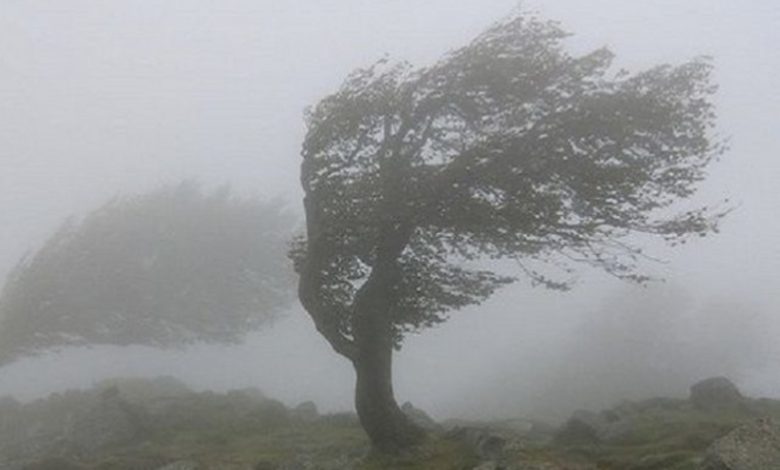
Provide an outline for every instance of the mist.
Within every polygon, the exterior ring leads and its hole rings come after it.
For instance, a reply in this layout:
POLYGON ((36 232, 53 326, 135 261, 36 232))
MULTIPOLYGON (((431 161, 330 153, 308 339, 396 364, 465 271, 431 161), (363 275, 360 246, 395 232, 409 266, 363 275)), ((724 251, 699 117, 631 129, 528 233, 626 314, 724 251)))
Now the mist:
MULTIPOLYGON (((332 2, 168 1, 24 1, 5 1, 0 6, 0 248, 0 277, 6 276, 26 253, 34 253, 68 216, 82 217, 116 195, 134 195, 191 178, 210 190, 228 183, 240 196, 279 201, 303 223, 299 175, 301 143, 305 134, 304 110, 335 89, 351 71, 385 57, 426 66, 518 7, 514 1, 344 1, 332 2)), ((675 248, 648 241, 647 250, 655 259, 642 264, 655 281, 636 287, 585 266, 578 270, 572 291, 549 291, 524 279, 501 290, 483 304, 452 313, 448 322, 409 336, 393 362, 398 401, 410 401, 436 418, 493 419, 509 416, 563 420, 577 408, 604 408, 620 402, 660 396, 685 397, 694 381, 713 376, 727 376, 751 396, 780 397, 778 294, 780 285, 779 222, 780 136, 774 129, 780 113, 780 59, 775 46, 780 25, 780 7, 773 1, 654 0, 645 2, 556 0, 523 2, 522 8, 555 20, 574 34, 565 43, 576 54, 607 45, 616 54, 616 67, 634 71, 660 63, 678 63, 702 54, 714 58, 718 131, 729 140, 729 149, 712 167, 691 202, 732 207, 717 234, 675 248)), ((71 388, 87 388, 104 378, 172 375, 198 390, 224 391, 252 386, 290 406, 312 399, 325 412, 353 410, 355 377, 352 366, 332 350, 296 302, 279 318, 232 346, 200 344, 168 350, 144 346, 75 347, 11 363, 0 372, 0 393, 28 401, 71 388)))

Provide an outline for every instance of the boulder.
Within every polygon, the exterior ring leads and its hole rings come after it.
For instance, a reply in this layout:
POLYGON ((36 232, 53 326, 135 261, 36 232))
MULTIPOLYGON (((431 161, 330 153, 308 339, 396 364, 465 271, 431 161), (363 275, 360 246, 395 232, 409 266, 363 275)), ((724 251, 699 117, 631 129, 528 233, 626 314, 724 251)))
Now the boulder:
POLYGON ((259 407, 263 407, 274 401, 266 397, 260 392, 250 388, 238 390, 230 390, 223 396, 216 394, 207 395, 210 402, 215 402, 219 401, 220 405, 231 409, 240 414, 244 414, 253 411, 259 407))
POLYGON ((409 402, 405 402, 401 407, 402 412, 415 424, 421 428, 430 431, 440 430, 440 425, 435 421, 424 411, 415 407, 409 402))
POLYGON ((696 383, 690 389, 690 402, 697 408, 705 410, 712 410, 732 407, 743 403, 743 397, 738 388, 728 379, 724 377, 715 377, 706 379, 696 383))
POLYGON ((296 406, 292 411, 292 416, 296 419, 306 422, 312 422, 318 419, 319 415, 317 407, 315 403, 311 401, 306 401, 296 406))
POLYGON ((752 423, 738 427, 723 437, 715 441, 706 451, 700 470, 764 470, 780 468, 780 429, 768 419, 762 419, 752 423))
POLYGON ((602 441, 603 437, 607 432, 610 424, 609 420, 601 414, 586 410, 578 410, 568 419, 556 434, 554 438, 557 444, 568 445, 595 444, 602 441))
POLYGON ((447 433, 448 438, 457 440, 470 447, 476 456, 482 461, 496 461, 501 459, 507 442, 505 438, 485 428, 473 427, 460 427, 452 430, 447 433))

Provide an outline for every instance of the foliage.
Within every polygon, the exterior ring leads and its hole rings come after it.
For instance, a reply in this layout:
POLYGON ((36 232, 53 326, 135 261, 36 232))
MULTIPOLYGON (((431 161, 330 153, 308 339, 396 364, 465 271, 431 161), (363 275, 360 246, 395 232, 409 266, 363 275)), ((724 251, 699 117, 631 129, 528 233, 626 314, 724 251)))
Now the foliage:
POLYGON ((293 219, 274 204, 235 197, 226 189, 207 194, 192 182, 173 187, 165 187, 144 195, 115 199, 78 221, 70 220, 55 233, 34 256, 22 260, 8 278, 0 300, 0 363, 55 347, 92 344, 147 345, 158 347, 180 346, 199 341, 234 342, 269 321, 278 311, 291 303, 291 277, 284 254, 293 219))
POLYGON ((677 66, 663 65, 634 74, 611 71, 612 54, 604 48, 576 58, 565 51, 562 40, 568 35, 555 23, 517 14, 494 25, 466 46, 452 52, 433 65, 416 69, 407 63, 390 64, 386 59, 350 75, 341 88, 307 112, 308 131, 303 146, 302 182, 306 195, 307 236, 291 252, 301 276, 301 299, 322 332, 337 350, 348 355, 354 338, 356 303, 376 278, 393 285, 387 301, 397 345, 405 332, 442 322, 449 311, 482 302, 498 288, 514 280, 474 264, 483 258, 515 260, 531 280, 551 288, 567 289, 573 262, 594 266, 620 278, 641 282, 647 278, 639 271, 643 250, 631 244, 631 235, 650 234, 671 242, 712 232, 723 213, 706 207, 677 212, 674 204, 692 195, 708 164, 726 148, 713 134, 714 118, 710 62, 702 57, 677 66), (531 262, 562 264, 566 274, 562 280, 531 267, 531 262))

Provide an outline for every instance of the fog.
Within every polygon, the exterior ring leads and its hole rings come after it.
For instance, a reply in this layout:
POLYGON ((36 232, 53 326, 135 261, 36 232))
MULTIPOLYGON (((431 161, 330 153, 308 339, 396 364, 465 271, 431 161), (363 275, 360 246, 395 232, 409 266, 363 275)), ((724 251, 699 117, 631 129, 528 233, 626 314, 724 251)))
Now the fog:
MULTIPOLYGON (((299 171, 304 109, 338 87, 347 74, 386 55, 422 66, 464 43, 518 6, 514 1, 339 0, 330 2, 206 1, 5 1, 0 4, 0 259, 0 276, 5 276, 23 254, 35 250, 70 215, 82 215, 116 195, 137 193, 190 178, 212 188, 228 182, 240 194, 263 198, 279 197, 302 218, 299 171)), ((647 250, 662 261, 645 263, 646 271, 662 280, 641 289, 582 266, 571 292, 549 291, 523 280, 503 290, 482 305, 455 312, 446 324, 410 336, 395 361, 396 394, 438 417, 491 418, 509 415, 562 417, 575 408, 605 406, 621 400, 659 395, 684 396, 692 382, 713 375, 729 375, 747 394, 780 397, 780 321, 778 317, 780 208, 780 136, 775 128, 780 116, 780 56, 777 52, 780 6, 773 0, 734 2, 704 0, 594 1, 524 1, 522 8, 559 21, 573 35, 566 44, 579 53, 606 45, 616 53, 616 66, 634 70, 708 54, 714 60, 719 131, 730 140, 730 150, 712 167, 694 202, 733 205, 718 234, 674 248, 652 243, 647 250)), ((297 304, 287 315, 237 346, 201 346, 166 352, 146 347, 105 347, 68 350, 11 364, 0 371, 0 393, 30 399, 72 387, 86 387, 104 377, 174 375, 195 388, 219 390, 255 386, 290 405, 313 399, 324 410, 352 409, 354 380, 351 366, 332 351, 297 304)))

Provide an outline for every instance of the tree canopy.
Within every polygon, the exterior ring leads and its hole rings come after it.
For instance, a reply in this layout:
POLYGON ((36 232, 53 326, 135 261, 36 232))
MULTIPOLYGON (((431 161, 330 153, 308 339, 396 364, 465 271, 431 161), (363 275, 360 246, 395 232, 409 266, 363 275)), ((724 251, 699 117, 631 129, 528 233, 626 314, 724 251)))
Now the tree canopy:
POLYGON ((270 320, 293 301, 292 274, 285 254, 294 219, 275 204, 233 196, 227 189, 206 193, 193 183, 187 182, 177 186, 168 186, 140 196, 117 198, 85 216, 82 220, 69 219, 33 256, 23 258, 8 277, 0 298, 0 363, 53 348, 86 344, 143 345, 158 347, 180 346, 196 342, 235 342, 270 320))
POLYGON ((515 279, 476 267, 468 261, 507 258, 517 260, 523 273, 551 288, 567 288, 566 280, 549 277, 526 264, 530 260, 588 264, 627 280, 642 281, 641 248, 630 244, 632 234, 651 234, 671 242, 713 231, 721 213, 706 207, 675 213, 675 204, 693 194, 709 163, 724 150, 724 142, 714 134, 715 115, 712 100, 711 63, 702 57, 679 65, 662 65, 636 73, 612 70, 613 53, 603 48, 581 56, 569 55, 564 46, 565 33, 556 23, 524 15, 515 15, 495 24, 467 45, 448 54, 432 65, 420 68, 384 60, 351 74, 337 92, 323 99, 308 112, 301 173, 308 230, 294 254, 301 277, 301 299, 322 332, 340 352, 349 354, 353 344, 357 304, 383 266, 393 265, 388 313, 397 342, 404 332, 441 322, 449 311, 482 302, 498 288, 515 279))

